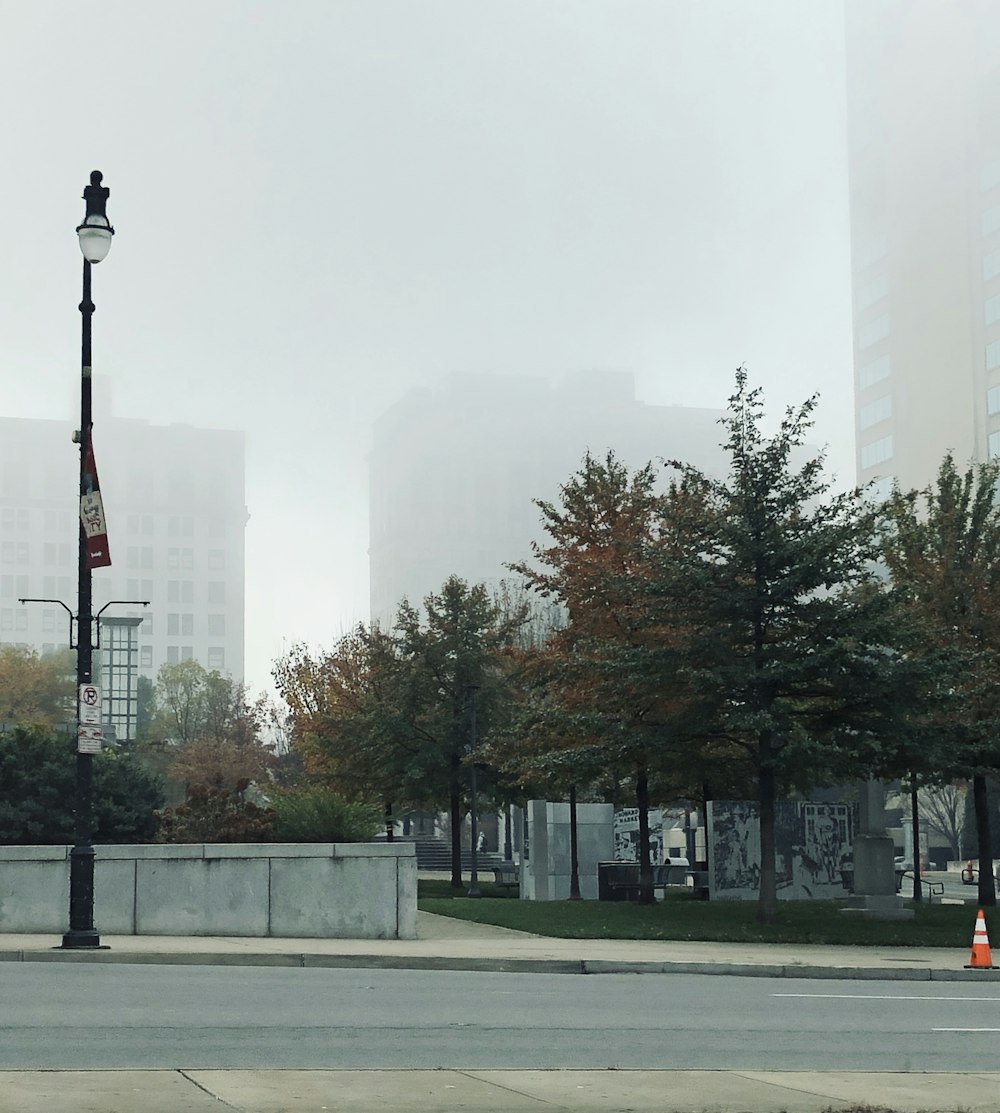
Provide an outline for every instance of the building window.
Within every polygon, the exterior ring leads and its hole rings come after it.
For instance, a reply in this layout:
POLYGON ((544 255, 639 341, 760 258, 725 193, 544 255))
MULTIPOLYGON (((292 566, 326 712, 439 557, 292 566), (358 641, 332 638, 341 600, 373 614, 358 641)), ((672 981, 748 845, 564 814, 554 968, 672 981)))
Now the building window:
POLYGON ((993 457, 1000 456, 1000 431, 989 434, 988 440, 988 453, 991 458, 993 457))
POLYGON ((994 341, 987 345, 986 350, 986 370, 992 370, 1000 365, 1000 340, 994 341))
POLYGON ((180 565, 180 548, 172 547, 167 549, 167 569, 178 569, 180 565))
POLYGON ((181 661, 189 661, 193 659, 193 647, 189 646, 182 646, 180 652, 180 657, 181 661))
POLYGON ((54 632, 56 627, 56 613, 54 609, 50 608, 45 608, 42 612, 42 628, 43 632, 54 632))
POLYGON ((867 267, 881 260, 888 254, 888 240, 884 234, 878 234, 865 238, 864 242, 859 242, 854 253, 854 264, 856 269, 867 267))
POLYGON ((225 614, 208 614, 208 634, 211 636, 225 636, 225 614))
POLYGON ((891 459, 893 454, 893 436, 889 435, 861 447, 861 466, 866 469, 891 459))
POLYGON ((222 671, 225 667, 225 651, 223 647, 209 647, 207 655, 207 663, 209 670, 216 671, 222 671))
POLYGON ((0 611, 0 630, 7 631, 13 630, 14 614, 13 608, 2 608, 0 611))
POLYGON ((15 610, 15 628, 19 631, 26 631, 28 628, 28 614, 24 607, 21 607, 15 610))
POLYGON ((987 393, 987 400, 988 414, 992 415, 1000 413, 1000 385, 990 389, 987 393))
POLYGON ((174 664, 178 662, 179 656, 178 646, 167 646, 167 663, 174 664))
POLYGON ((864 490, 865 495, 868 500, 872 502, 879 503, 883 502, 892 495, 894 479, 892 476, 881 476, 867 484, 864 490))
POLYGON ((873 305, 887 296, 889 285, 887 275, 881 274, 857 286, 855 296, 856 310, 860 311, 873 305))
POLYGON ((139 566, 139 548, 135 546, 129 546, 127 549, 126 564, 129 569, 137 569, 139 566))
POLYGON ((209 604, 225 604, 225 581, 209 581, 207 589, 207 596, 209 604))
POLYGON ((891 360, 889 355, 885 355, 859 368, 859 389, 865 389, 888 378, 891 373, 891 360))
POLYGON ((994 159, 989 162, 984 164, 980 171, 980 187, 983 192, 987 192, 1000 184, 1000 159, 994 159))
POLYGON ((190 613, 185 613, 181 615, 181 635, 186 636, 193 636, 194 632, 194 615, 190 613))
POLYGON ((216 549, 208 551, 208 568, 211 570, 225 570, 225 550, 216 549))
POLYGON ((890 331, 889 314, 883 314, 873 320, 860 325, 858 332, 858 340, 859 348, 864 349, 887 337, 890 331))
POLYGON ((2 528, 6 531, 17 529, 25 531, 29 529, 30 523, 28 510, 21 508, 4 508, 2 514, 2 528))
POLYGON ((167 618, 167 632, 168 636, 175 636, 179 635, 180 627, 180 615, 176 613, 168 613, 167 618))
POLYGON ((985 300, 984 311, 985 324, 988 326, 997 323, 1000 319, 1000 295, 995 295, 985 300))
POLYGON ((153 665, 153 649, 151 645, 142 645, 140 648, 140 668, 151 669, 153 665))
POLYGON ((982 212, 981 217, 981 230, 984 237, 992 234, 1000 229, 1000 206, 991 206, 982 212))
POLYGON ((167 582, 167 590, 168 602, 177 603, 185 603, 190 604, 194 602, 194 581, 181 581, 171 580, 167 582))
POLYGON ((891 395, 885 395, 862 407, 859 414, 859 428, 863 431, 891 417, 892 411, 892 402, 891 395))
POLYGON ((983 280, 988 281, 1000 275, 1000 249, 987 254, 983 257, 982 268, 983 280))
POLYGON ((181 568, 187 570, 193 569, 194 565, 194 556, 193 549, 189 548, 183 548, 181 551, 181 568))

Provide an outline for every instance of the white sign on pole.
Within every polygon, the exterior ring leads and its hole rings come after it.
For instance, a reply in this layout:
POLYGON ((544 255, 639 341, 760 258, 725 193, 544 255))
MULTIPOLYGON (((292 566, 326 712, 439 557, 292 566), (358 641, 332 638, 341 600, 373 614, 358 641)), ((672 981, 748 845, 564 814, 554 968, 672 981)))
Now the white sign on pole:
POLYGON ((78 728, 78 737, 77 752, 88 754, 100 754, 102 749, 103 734, 100 726, 85 725, 81 723, 78 728))
POLYGON ((82 684, 79 689, 79 720, 80 724, 97 725, 101 724, 101 693, 100 688, 92 684, 82 684))

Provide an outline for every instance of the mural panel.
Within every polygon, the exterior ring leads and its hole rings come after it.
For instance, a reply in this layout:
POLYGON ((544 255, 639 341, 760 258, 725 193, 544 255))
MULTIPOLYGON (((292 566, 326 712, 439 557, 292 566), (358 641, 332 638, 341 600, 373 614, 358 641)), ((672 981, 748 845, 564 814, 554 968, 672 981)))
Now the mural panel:
MULTIPOLYGON (((639 812, 637 808, 624 808, 615 811, 613 823, 614 837, 614 860, 622 862, 637 862, 639 858, 638 853, 639 831, 639 812)), ((652 864, 663 864, 663 822, 662 811, 650 809, 647 813, 649 826, 650 860, 652 864)))
MULTIPOLYGON (((854 805, 782 801, 776 805, 776 876, 778 896, 782 899, 831 899, 845 895, 840 870, 851 861, 854 820, 854 805)), ((709 892, 712 899, 756 899, 759 891, 760 871, 760 841, 757 803, 744 801, 710 801, 708 807, 709 892)))

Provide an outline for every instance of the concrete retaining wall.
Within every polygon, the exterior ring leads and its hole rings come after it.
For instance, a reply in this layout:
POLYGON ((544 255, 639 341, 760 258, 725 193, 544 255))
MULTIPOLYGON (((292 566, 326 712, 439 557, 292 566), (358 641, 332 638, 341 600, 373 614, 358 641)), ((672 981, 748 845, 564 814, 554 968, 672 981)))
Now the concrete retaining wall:
MULTIPOLYGON (((101 934, 266 936, 322 938, 416 938, 417 868, 413 843, 340 844, 196 844, 95 846, 95 927, 101 934)), ((68 928, 69 846, 0 847, 0 933, 62 933, 68 928)))

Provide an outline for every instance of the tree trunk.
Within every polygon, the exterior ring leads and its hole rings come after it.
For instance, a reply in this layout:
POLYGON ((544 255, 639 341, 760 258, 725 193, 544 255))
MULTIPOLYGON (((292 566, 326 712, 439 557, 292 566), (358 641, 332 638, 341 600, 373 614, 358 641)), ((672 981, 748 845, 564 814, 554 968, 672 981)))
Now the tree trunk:
POLYGON ((759 778, 759 798, 760 862, 759 897, 757 919, 760 924, 771 924, 775 920, 777 907, 775 845, 775 813, 776 789, 771 757, 770 739, 762 739, 760 749, 759 778))
POLYGON ((655 901, 649 849, 649 827, 648 814, 649 800, 648 777, 645 767, 641 767, 636 774, 636 796, 638 812, 639 834, 639 843, 638 850, 640 894, 638 903, 651 905, 655 901))
POLYGON ((461 889, 463 885, 462 876, 461 840, 463 819, 464 819, 461 798, 461 785, 459 777, 460 759, 459 755, 452 755, 451 764, 450 803, 451 829, 451 887, 461 889))
POLYGON ((987 780, 984 773, 975 773, 973 779, 973 787, 976 827, 979 851, 978 902, 980 906, 994 907, 996 903, 996 894, 993 873, 993 852, 988 807, 987 780))

